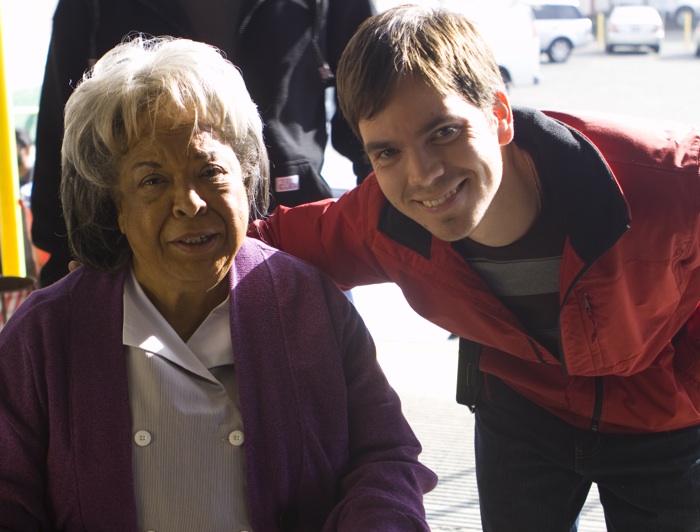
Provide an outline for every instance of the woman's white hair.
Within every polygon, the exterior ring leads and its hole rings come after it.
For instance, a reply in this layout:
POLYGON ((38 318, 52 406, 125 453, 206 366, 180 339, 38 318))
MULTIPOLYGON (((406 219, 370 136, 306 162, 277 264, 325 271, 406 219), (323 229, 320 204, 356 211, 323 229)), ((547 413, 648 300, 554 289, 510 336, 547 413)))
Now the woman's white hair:
POLYGON ((212 131, 220 141, 231 146, 240 162, 250 203, 251 220, 266 214, 269 200, 269 165, 262 134, 262 121, 237 68, 224 58, 218 50, 203 43, 168 37, 150 38, 138 35, 130 37, 103 56, 80 82, 66 104, 64 137, 62 151, 62 176, 61 195, 71 248, 77 260, 102 270, 115 271, 130 259, 131 251, 118 226, 114 196, 117 186, 119 161, 140 137, 154 133, 156 122, 166 117, 175 127, 192 123, 193 135, 202 127, 212 131))

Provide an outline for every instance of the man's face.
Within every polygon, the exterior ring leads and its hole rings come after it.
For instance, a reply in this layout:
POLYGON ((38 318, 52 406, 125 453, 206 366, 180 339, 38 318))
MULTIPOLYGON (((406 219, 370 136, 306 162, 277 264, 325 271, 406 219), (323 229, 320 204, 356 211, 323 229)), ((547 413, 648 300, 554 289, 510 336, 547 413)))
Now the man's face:
POLYGON ((492 108, 485 113, 456 94, 444 95, 417 79, 407 76, 398 85, 385 108, 370 120, 361 120, 358 125, 365 149, 373 166, 380 188, 394 207, 423 226, 439 239, 453 241, 473 236, 483 221, 501 183, 503 171, 501 147, 512 141, 512 113, 504 95, 500 95, 492 108))

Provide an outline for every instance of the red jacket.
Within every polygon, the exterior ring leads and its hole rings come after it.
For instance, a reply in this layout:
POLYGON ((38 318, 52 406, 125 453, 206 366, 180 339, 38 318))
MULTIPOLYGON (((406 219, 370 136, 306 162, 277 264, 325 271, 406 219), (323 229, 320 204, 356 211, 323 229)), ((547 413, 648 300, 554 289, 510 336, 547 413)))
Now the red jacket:
POLYGON ((515 142, 532 153, 541 153, 539 173, 557 177, 545 184, 564 216, 568 235, 562 257, 560 276, 560 360, 533 338, 448 242, 440 241, 388 204, 373 176, 334 203, 326 201, 291 209, 282 208, 252 230, 270 243, 323 267, 344 287, 390 281, 399 285, 412 308, 431 322, 483 346, 479 369, 499 377, 532 401, 578 427, 617 433, 643 433, 676 429, 700 423, 700 312, 695 312, 700 300, 700 130, 675 124, 656 124, 652 130, 628 119, 624 121, 515 109, 515 142))

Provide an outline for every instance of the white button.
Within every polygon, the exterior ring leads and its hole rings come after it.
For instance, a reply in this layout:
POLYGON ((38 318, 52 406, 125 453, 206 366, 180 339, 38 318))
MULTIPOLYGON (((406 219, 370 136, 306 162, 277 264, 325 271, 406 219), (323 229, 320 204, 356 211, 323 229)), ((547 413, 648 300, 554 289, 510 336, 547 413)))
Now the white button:
POLYGON ((232 431, 229 435, 228 439, 230 443, 231 444, 235 446, 239 446, 243 444, 244 442, 244 436, 243 432, 239 430, 232 431))
POLYGON ((137 445, 142 447, 150 444, 152 438, 149 432, 145 430, 140 430, 135 433, 134 440, 137 445))

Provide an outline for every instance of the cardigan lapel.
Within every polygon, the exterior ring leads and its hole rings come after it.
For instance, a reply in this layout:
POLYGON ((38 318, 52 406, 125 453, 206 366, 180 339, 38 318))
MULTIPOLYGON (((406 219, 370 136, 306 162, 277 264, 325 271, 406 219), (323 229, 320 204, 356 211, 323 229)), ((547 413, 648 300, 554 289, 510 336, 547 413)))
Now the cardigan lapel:
POLYGON ((70 335, 68 348, 70 384, 71 420, 73 437, 73 452, 83 521, 88 530, 105 530, 105 516, 110 516, 108 530, 123 531, 136 530, 137 523, 131 455, 132 448, 127 373, 122 340, 124 270, 116 274, 105 274, 83 267, 71 299, 71 311, 70 331, 88 331, 70 335))
POLYGON ((302 446, 301 415, 299 411, 285 343, 287 333, 283 326, 288 322, 283 315, 286 298, 294 297, 291 291, 278 286, 278 276, 272 274, 272 260, 263 245, 247 238, 236 257, 231 276, 231 330, 234 356, 246 442, 246 473, 253 528, 257 530, 277 529, 280 513, 294 501, 302 469, 302 446))

